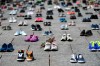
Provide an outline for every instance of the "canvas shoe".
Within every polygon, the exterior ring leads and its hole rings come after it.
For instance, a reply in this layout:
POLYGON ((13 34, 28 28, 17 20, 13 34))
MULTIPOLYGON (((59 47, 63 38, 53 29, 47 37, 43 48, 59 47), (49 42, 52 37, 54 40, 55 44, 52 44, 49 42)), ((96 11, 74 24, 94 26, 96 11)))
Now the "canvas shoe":
POLYGON ((33 51, 26 51, 26 55, 27 55, 26 59, 27 61, 31 61, 34 60, 33 53, 33 51))
POLYGON ((11 23, 13 23, 13 20, 10 16, 9 21, 11 23))
POLYGON ((24 31, 20 31, 20 35, 26 36, 27 35, 24 31))
POLYGON ((24 54, 24 50, 19 50, 18 52, 18 56, 17 61, 24 61, 25 59, 24 54))
POLYGON ((18 25, 18 26, 22 26, 23 24, 23 22, 21 20, 18 25))
POLYGON ((72 36, 71 38, 70 34, 67 34, 67 41, 73 41, 72 36))
POLYGON ((72 54, 71 57, 70 62, 73 63, 77 63, 77 56, 74 54, 72 54))
POLYGON ((67 39, 67 35, 65 34, 63 34, 61 38, 61 41, 66 41, 67 39))
POLYGON ((85 63, 85 61, 82 54, 78 54, 77 57, 77 62, 80 63, 85 63))
POLYGON ((44 51, 50 51, 51 49, 51 43, 50 42, 46 42, 44 49, 44 51))
POLYGON ((51 50, 53 51, 57 51, 58 49, 58 47, 54 41, 51 45, 51 50))

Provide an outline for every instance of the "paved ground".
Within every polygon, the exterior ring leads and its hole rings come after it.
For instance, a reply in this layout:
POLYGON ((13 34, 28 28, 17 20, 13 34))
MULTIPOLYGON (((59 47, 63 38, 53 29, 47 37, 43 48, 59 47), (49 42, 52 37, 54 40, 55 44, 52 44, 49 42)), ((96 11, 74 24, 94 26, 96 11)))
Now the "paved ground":
MULTIPOLYGON (((2 55, 1 59, 0 59, 0 66, 49 66, 49 63, 48 62, 50 61, 48 59, 49 58, 49 53, 51 57, 50 58, 51 58, 51 63, 50 64, 51 64, 51 66, 100 66, 100 55, 99 55, 100 53, 99 52, 91 52, 88 50, 88 42, 90 42, 92 40, 93 41, 94 40, 95 41, 95 40, 100 40, 100 34, 96 30, 92 30, 93 33, 93 36, 90 37, 82 37, 80 36, 80 32, 84 29, 86 29, 86 30, 91 29, 91 25, 92 23, 96 23, 99 24, 100 19, 97 20, 92 20, 92 22, 84 23, 82 22, 83 17, 86 17, 87 15, 85 15, 85 12, 87 12, 87 11, 82 10, 82 8, 79 8, 81 10, 81 12, 84 16, 82 17, 82 18, 81 17, 77 17, 77 19, 75 21, 76 22, 76 26, 69 26, 69 30, 66 30, 66 31, 60 30, 60 25, 65 24, 65 23, 61 23, 59 21, 58 13, 56 9, 54 9, 54 19, 53 20, 50 20, 52 22, 52 26, 50 27, 54 34, 55 37, 56 39, 56 43, 58 44, 58 48, 59 48, 58 51, 54 52, 51 51, 51 52, 46 52, 44 50, 40 48, 41 43, 44 42, 46 39, 48 39, 49 36, 47 36, 45 37, 45 36, 42 36, 42 34, 44 30, 48 30, 49 29, 49 27, 45 27, 43 26, 43 23, 37 23, 40 24, 42 27, 43 28, 43 31, 31 31, 30 27, 31 27, 31 24, 35 24, 34 19, 35 19, 35 15, 33 15, 33 19, 32 20, 28 20, 28 23, 30 25, 24 27, 24 26, 23 27, 20 27, 18 26, 18 23, 20 20, 23 20, 23 18, 17 18, 17 21, 18 21, 17 23, 11 23, 11 26, 13 30, 10 31, 3 31, 0 26, 0 33, 3 33, 0 35, 0 48, 2 46, 3 43, 8 43, 11 42, 11 41, 14 38, 14 41, 12 42, 14 46, 15 49, 14 52, 5 52, 5 53, 2 53, 0 52, 0 55, 2 55), (30 44, 30 47, 29 50, 33 50, 34 56, 36 60, 33 61, 31 62, 27 62, 26 60, 25 62, 18 62, 16 60, 17 59, 17 52, 18 50, 23 49, 23 50, 26 50, 30 44), (29 35, 32 34, 34 32, 34 34, 39 36, 39 41, 34 43, 34 42, 26 42, 24 41, 25 36, 14 36, 14 33, 20 28, 22 28, 29 35), (76 53, 76 54, 79 54, 80 53, 80 54, 83 54, 84 57, 86 62, 87 63, 81 64, 80 63, 70 63, 70 58, 72 53, 76 53), (66 42, 61 42, 60 39, 62 35, 64 32, 70 33, 74 41, 73 42, 68 42, 66 41, 66 42)), ((2 27, 3 25, 9 25, 9 23, 7 19, 6 21, 2 21, 2 27)), ((45 10, 43 12, 44 21, 49 21, 49 20, 47 20, 45 18, 46 17, 46 13, 45 10)), ((9 19, 10 15, 8 15, 9 11, 7 11, 5 12, 5 16, 7 16, 9 19)), ((66 18, 68 22, 72 20, 69 19, 69 15, 68 14, 66 18)), ((93 9, 90 9, 88 11, 93 12, 93 13, 97 14, 96 12, 93 11, 93 9)), ((45 3, 46 9, 48 7, 45 3)), ((36 13, 34 12, 34 13, 36 13)), ((66 12, 65 13, 66 14, 66 12)), ((77 16, 77 14, 76 15, 77 16)), ((100 32, 100 31, 98 30, 100 32)), ((38 7, 37 8, 38 8, 38 7)), ((90 16, 90 15, 89 15, 90 16)), ((26 55, 25 56, 26 56, 26 55)))

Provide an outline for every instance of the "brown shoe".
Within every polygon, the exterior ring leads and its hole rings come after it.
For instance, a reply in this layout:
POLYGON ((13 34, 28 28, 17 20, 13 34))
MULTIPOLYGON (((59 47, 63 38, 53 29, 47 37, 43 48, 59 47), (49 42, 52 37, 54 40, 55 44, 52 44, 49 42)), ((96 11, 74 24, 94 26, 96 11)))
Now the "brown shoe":
POLYGON ((27 49, 26 53, 27 57, 26 58, 27 61, 31 61, 34 60, 33 53, 33 51, 28 51, 27 49))

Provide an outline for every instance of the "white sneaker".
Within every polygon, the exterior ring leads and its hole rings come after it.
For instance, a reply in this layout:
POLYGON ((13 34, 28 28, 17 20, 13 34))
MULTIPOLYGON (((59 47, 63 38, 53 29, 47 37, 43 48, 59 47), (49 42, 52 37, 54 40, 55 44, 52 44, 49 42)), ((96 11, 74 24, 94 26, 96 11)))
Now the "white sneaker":
POLYGON ((68 30, 68 26, 69 25, 65 24, 65 28, 63 29, 68 30))
POLYGON ((65 34, 63 34, 61 40, 62 41, 66 41, 67 39, 67 35, 65 34))
POLYGON ((77 57, 74 53, 73 55, 72 53, 70 61, 72 63, 76 63, 77 61, 77 57))
POLYGON ((13 22, 14 23, 18 21, 16 20, 15 17, 12 18, 13 22))
POLYGON ((62 8, 60 6, 56 5, 55 4, 54 8, 57 9, 62 8))
POLYGON ((13 21, 11 17, 9 19, 10 24, 11 23, 13 22, 13 21))
POLYGON ((17 32, 13 35, 17 36, 20 35, 20 31, 16 31, 17 32))
POLYGON ((64 9, 67 11, 70 11, 72 9, 68 7, 64 9))
POLYGON ((21 20, 18 25, 18 26, 22 26, 23 24, 23 22, 21 20))
POLYGON ((23 25, 26 26, 28 25, 26 20, 25 22, 24 20, 23 25))
POLYGON ((90 5, 86 7, 89 9, 92 7, 90 5))
POLYGON ((73 26, 75 26, 76 25, 74 21, 72 21, 71 24, 73 26))
POLYGON ((95 7, 92 5, 90 5, 91 9, 93 9, 95 7))
POLYGON ((27 35, 24 31, 20 31, 20 35, 26 36, 27 35))
POLYGON ((71 36, 69 35, 71 34, 67 34, 67 41, 72 41, 73 40, 71 36))
POLYGON ((44 51, 50 51, 51 49, 51 43, 50 42, 46 42, 44 49, 44 51))
POLYGON ((57 51, 58 49, 58 45, 57 47, 56 43, 53 42, 51 45, 51 50, 53 51, 57 51))

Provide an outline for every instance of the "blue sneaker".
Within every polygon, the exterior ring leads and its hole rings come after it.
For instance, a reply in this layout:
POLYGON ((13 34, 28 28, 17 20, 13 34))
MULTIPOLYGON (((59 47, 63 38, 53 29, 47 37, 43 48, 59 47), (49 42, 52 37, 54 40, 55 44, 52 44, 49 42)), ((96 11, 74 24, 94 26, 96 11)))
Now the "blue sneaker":
POLYGON ((96 51, 97 49, 97 43, 96 43, 93 41, 89 43, 89 47, 90 51, 96 51))
POLYGON ((100 51, 100 41, 95 42, 97 43, 97 50, 100 51))
POLYGON ((64 20, 64 18, 60 18, 60 22, 63 22, 64 20))
POLYGON ((95 29, 98 30, 99 30, 99 25, 95 24, 95 29))
POLYGON ((92 30, 95 30, 96 28, 95 24, 92 24, 91 26, 92 30))
POLYGON ((45 31, 43 34, 43 36, 49 35, 49 31, 45 31))
POLYGON ((85 63, 85 60, 82 54, 78 54, 77 57, 77 62, 80 63, 85 63))
POLYGON ((7 50, 7 44, 5 42, 0 49, 0 52, 6 52, 7 50))
POLYGON ((13 46, 10 42, 7 47, 7 51, 10 52, 14 51, 14 50, 13 46))

